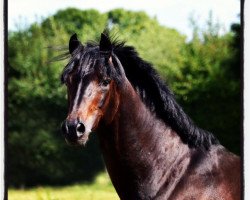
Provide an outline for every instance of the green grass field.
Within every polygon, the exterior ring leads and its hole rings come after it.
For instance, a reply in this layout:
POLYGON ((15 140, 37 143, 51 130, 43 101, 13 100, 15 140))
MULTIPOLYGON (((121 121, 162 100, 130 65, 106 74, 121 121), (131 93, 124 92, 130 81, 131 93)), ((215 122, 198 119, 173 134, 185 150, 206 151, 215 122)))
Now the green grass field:
POLYGON ((16 189, 10 188, 8 191, 8 199, 11 200, 117 200, 119 199, 111 183, 107 174, 105 173, 101 173, 96 177, 95 181, 91 184, 76 184, 71 186, 59 187, 42 187, 42 186, 30 189, 16 189))

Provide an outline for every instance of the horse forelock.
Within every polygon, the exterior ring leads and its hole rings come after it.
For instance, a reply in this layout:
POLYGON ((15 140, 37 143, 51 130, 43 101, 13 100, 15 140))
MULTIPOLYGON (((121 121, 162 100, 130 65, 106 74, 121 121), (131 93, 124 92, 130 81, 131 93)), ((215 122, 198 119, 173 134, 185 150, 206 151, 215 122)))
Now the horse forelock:
POLYGON ((117 84, 120 84, 122 82, 121 77, 121 68, 119 67, 114 67, 118 65, 116 61, 116 56, 112 53, 110 58, 106 58, 106 56, 101 54, 99 50, 99 46, 94 46, 94 44, 92 43, 87 43, 85 47, 79 47, 74 53, 71 57, 68 63, 65 67, 61 75, 61 82, 64 83, 66 82, 67 78, 73 71, 76 73, 82 78, 92 73, 96 73, 101 77, 107 77, 111 78, 116 81, 117 84))

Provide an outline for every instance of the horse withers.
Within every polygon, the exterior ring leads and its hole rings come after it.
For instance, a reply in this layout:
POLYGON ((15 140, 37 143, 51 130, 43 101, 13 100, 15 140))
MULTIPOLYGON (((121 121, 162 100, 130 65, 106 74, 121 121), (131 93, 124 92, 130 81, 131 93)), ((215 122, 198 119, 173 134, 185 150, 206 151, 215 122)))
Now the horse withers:
POLYGON ((239 157, 226 150, 212 134, 196 126, 178 104, 170 90, 159 77, 151 65, 140 58, 134 48, 130 46, 126 46, 124 42, 112 41, 106 33, 102 33, 99 43, 89 42, 83 45, 77 38, 76 33, 71 37, 69 43, 69 50, 71 57, 61 76, 62 82, 66 84, 68 93, 68 115, 62 126, 62 131, 68 143, 75 145, 85 145, 91 132, 95 131, 98 135, 103 156, 111 180, 121 200, 148 200, 152 199, 163 200, 236 200, 241 199, 241 163, 239 157))

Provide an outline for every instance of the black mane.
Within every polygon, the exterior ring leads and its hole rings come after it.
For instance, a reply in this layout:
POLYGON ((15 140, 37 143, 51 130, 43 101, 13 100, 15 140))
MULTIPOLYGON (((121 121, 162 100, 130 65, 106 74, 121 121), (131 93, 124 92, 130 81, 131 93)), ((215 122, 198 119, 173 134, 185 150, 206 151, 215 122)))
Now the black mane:
MULTIPOLYGON (((173 94, 165 83, 162 81, 157 73, 150 63, 146 62, 140 58, 138 54, 133 47, 125 45, 125 42, 120 42, 116 40, 112 42, 113 50, 113 55, 117 56, 121 63, 124 69, 126 76, 140 96, 143 102, 148 106, 151 111, 156 113, 157 117, 161 119, 167 124, 179 135, 183 142, 187 144, 191 147, 197 148, 208 149, 213 144, 219 144, 219 142, 210 132, 203 130, 196 126, 193 122, 189 117, 178 104, 175 99, 173 94)), ((74 61, 74 57, 76 58, 83 51, 82 47, 73 57, 65 69, 62 76, 64 78, 71 69, 72 71, 72 64, 74 61)), ((88 42, 84 48, 85 49, 92 48, 98 50, 98 44, 93 42, 88 42)), ((95 58, 98 54, 93 54, 95 58)))
POLYGON ((189 117, 177 103, 173 94, 168 87, 162 80, 157 73, 150 63, 146 62, 140 58, 134 48, 130 46, 125 46, 124 43, 114 43, 114 52, 117 56, 121 62, 124 68, 127 77, 137 91, 140 95, 142 99, 149 108, 156 113, 158 117, 168 124, 181 138, 183 142, 188 144, 191 147, 200 147, 205 149, 209 149, 212 144, 219 144, 219 141, 209 132, 199 128, 193 122, 189 117))

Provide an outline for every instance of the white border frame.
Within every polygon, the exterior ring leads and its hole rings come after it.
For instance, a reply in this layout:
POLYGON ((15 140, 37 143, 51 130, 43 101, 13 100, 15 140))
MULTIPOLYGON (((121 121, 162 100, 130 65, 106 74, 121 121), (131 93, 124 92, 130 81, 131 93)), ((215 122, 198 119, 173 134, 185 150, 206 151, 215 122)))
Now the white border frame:
POLYGON ((0 13, 2 13, 2 17, 3 16, 0 21, 0 31, 1 29, 0 38, 0 58, 1 62, 0 67, 0 199, 4 199, 4 154, 4 124, 5 126, 4 119, 4 86, 5 88, 4 79, 5 70, 4 63, 4 52, 5 54, 4 47, 4 4, 4 0, 0 0, 0 13))

